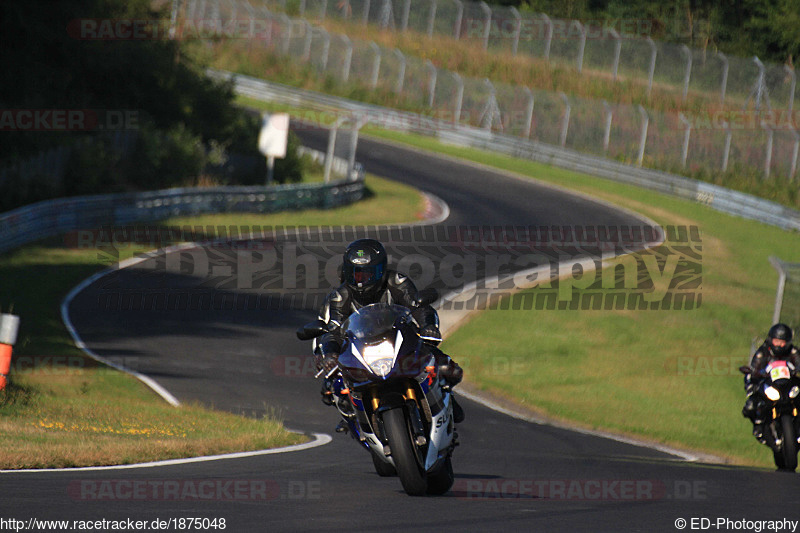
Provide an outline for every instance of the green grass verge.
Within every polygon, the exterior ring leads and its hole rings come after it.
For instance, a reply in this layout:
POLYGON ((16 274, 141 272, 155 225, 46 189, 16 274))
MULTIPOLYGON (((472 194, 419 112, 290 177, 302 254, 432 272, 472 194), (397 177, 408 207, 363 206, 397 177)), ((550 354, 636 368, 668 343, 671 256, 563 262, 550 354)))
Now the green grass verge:
MULTIPOLYGON (((468 383, 554 418, 568 421, 584 427, 603 429, 721 456, 733 463, 772 467, 771 453, 750 436, 750 424, 739 414, 744 398, 738 366, 749 361, 752 339, 764 336, 771 319, 777 275, 767 260, 771 254, 789 261, 800 261, 800 234, 725 214, 698 204, 643 189, 503 155, 443 144, 424 136, 404 134, 367 126, 362 133, 507 171, 580 192, 638 211, 662 225, 698 225, 702 236, 702 306, 691 311, 486 311, 478 314, 448 338, 443 348, 465 366, 468 383)), ((302 117, 306 111, 260 103, 261 108, 293 112, 302 117)), ((255 105, 253 100, 240 99, 241 103, 255 105)))
MULTIPOLYGON (((88 359, 73 343, 60 318, 60 303, 70 289, 105 265, 95 249, 78 249, 65 246, 63 237, 49 239, 0 255, 0 303, 4 312, 11 310, 21 316, 21 328, 12 363, 12 381, 0 394, 0 468, 44 468, 128 463, 268 448, 302 442, 306 437, 287 432, 274 416, 256 420, 211 410, 199 405, 185 405, 178 409, 170 407, 139 381, 88 359)), ((161 222, 164 226, 189 225, 246 225, 273 226, 395 223, 415 220, 424 206, 418 192, 396 183, 369 176, 370 197, 362 202, 334 210, 310 210, 262 215, 212 215, 188 218, 173 218, 161 222)), ((139 246, 127 246, 120 250, 121 259, 146 251, 139 246)))
POLYGON ((725 214, 695 203, 603 179, 473 149, 444 145, 429 138, 370 129, 369 134, 501 169, 574 190, 638 211, 663 225, 697 225, 702 234, 702 306, 692 311, 486 311, 478 314, 447 339, 443 348, 467 367, 467 380, 477 387, 505 397, 553 417, 591 428, 600 428, 723 456, 735 463, 769 467, 773 463, 770 451, 750 437, 750 424, 739 414, 744 398, 738 366, 749 360, 752 339, 764 335, 771 321, 777 275, 767 260, 771 254, 793 262, 800 261, 800 234, 725 214))

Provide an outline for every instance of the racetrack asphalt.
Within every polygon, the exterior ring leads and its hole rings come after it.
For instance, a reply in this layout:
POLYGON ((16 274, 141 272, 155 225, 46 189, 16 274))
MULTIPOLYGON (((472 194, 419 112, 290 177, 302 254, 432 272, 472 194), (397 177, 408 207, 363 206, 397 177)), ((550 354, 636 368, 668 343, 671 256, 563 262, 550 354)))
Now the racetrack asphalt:
MULTIPOLYGON (((398 479, 377 477, 367 453, 347 436, 334 434, 331 443, 303 451, 255 457, 123 470, 0 474, 0 518, 65 520, 144 520, 186 518, 225 519, 226 531, 311 531, 336 528, 363 531, 679 531, 680 519, 719 530, 717 520, 798 520, 798 476, 764 470, 686 462, 673 455, 648 448, 515 419, 462 398, 468 418, 458 429, 461 444, 453 455, 456 484, 444 497, 412 498, 404 493, 398 479)), ((294 329, 315 317, 315 309, 298 305, 288 309, 239 309, 234 305, 141 309, 108 308, 115 294, 215 293, 323 294, 328 291, 323 268, 317 273, 306 255, 328 261, 341 251, 342 240, 323 245, 308 245, 301 235, 278 234, 262 239, 262 258, 274 252, 274 269, 252 275, 243 285, 241 251, 207 246, 166 258, 164 253, 95 281, 72 299, 68 313, 85 344, 100 355, 149 376, 183 402, 198 401, 218 409, 250 415, 272 412, 281 416, 287 427, 305 432, 332 433, 337 414, 319 401, 319 384, 310 376, 309 345, 295 340, 294 329), (309 266, 291 270, 297 287, 287 287, 286 259, 309 266)), ((440 197, 451 209, 443 227, 486 225, 615 226, 648 224, 630 213, 530 181, 362 137, 357 157, 371 173, 400 181, 440 197)), ((394 260, 413 250, 436 260, 453 242, 404 242, 399 240, 387 246, 394 260)), ((317 131, 299 131, 305 144, 322 149, 325 141, 317 131)), ((452 280, 438 271, 431 284, 445 289, 452 280)))

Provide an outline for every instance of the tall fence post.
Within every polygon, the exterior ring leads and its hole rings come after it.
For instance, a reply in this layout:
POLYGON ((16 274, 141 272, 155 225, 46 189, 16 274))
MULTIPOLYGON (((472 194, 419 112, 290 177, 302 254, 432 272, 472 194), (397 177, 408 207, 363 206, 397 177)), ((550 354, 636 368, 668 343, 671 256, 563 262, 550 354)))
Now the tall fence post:
POLYGON ((285 56, 289 54, 289 49, 291 42, 293 24, 291 20, 288 16, 284 14, 280 14, 279 17, 281 21, 282 35, 283 40, 281 44, 281 53, 285 56))
POLYGON ((726 121, 724 125, 726 132, 725 144, 723 152, 723 159, 721 171, 726 172, 728 168, 729 159, 730 151, 732 136, 732 129, 730 123, 726 121))
POLYGON ((393 49, 394 53, 398 58, 400 65, 398 75, 395 86, 394 92, 398 95, 402 93, 404 82, 406 67, 406 59, 404 54, 398 49, 393 49))
POLYGON ((607 155, 609 149, 610 143, 610 136, 613 117, 613 110, 606 100, 604 100, 603 103, 605 114, 604 134, 603 143, 603 150, 605 155, 607 155))
POLYGON ((305 29, 303 55, 303 61, 306 62, 310 61, 311 47, 313 35, 312 25, 307 21, 303 19, 302 23, 305 29))
POLYGON ((513 39, 512 44, 512 54, 517 55, 518 51, 518 47, 521 34, 522 23, 522 19, 520 13, 515 7, 511 6, 510 10, 515 19, 515 26, 513 39))
POLYGON ((784 65, 784 69, 787 74, 790 78, 790 87, 787 108, 790 113, 793 109, 793 105, 796 87, 796 74, 795 69, 788 65, 784 65))
POLYGON ((338 117, 329 130, 329 135, 324 166, 324 182, 329 183, 332 165, 337 134, 338 129, 344 121, 346 117, 338 117))
POLYGON ((464 85, 461 76, 456 73, 452 73, 457 85, 457 89, 456 96, 454 103, 454 124, 459 124, 461 112, 463 101, 464 85))
POLYGON ((617 82, 621 54, 621 50, 622 42, 621 37, 617 31, 610 27, 610 32, 615 41, 614 58, 612 68, 613 76, 613 80, 617 82))
POLYGON ((348 163, 346 175, 346 179, 349 181, 354 180, 352 175, 355 167, 355 159, 359 134, 360 129, 369 121, 365 116, 356 115, 356 116, 351 117, 351 135, 348 156, 348 163))
POLYGON ((427 33, 428 37, 432 37, 434 32, 435 23, 437 7, 437 0, 431 0, 431 3, 428 18, 427 29, 427 33))
POLYGON ((679 120, 683 123, 684 127, 684 137, 682 146, 681 159, 681 164, 683 169, 685 170, 687 162, 691 131, 691 124, 683 113, 679 113, 679 120))
POLYGON ((455 40, 459 40, 461 33, 461 27, 463 19, 463 3, 459 0, 452 0, 455 4, 457 9, 457 13, 455 22, 454 27, 454 31, 453 35, 455 40))
POLYGON ((638 109, 642 120, 642 124, 640 132, 639 148, 637 156, 637 166, 641 167, 643 163, 643 159, 645 151, 649 122, 649 117, 646 111, 642 105, 638 105, 638 109))
POLYGON ((330 34, 324 29, 320 27, 319 29, 323 36, 324 41, 323 48, 321 65, 321 69, 323 72, 327 69, 327 65, 329 57, 330 45, 330 34))
POLYGON ((657 48, 655 43, 650 36, 647 36, 646 41, 649 45, 651 50, 649 66, 648 73, 648 86, 647 95, 650 96, 652 89, 654 79, 654 75, 656 63, 657 52, 657 48))
POLYGON ((725 100, 726 94, 727 85, 729 69, 729 62, 726 55, 721 52, 718 52, 717 55, 722 62, 723 66, 722 78, 721 82, 720 93, 720 103, 723 104, 725 100))
POLYGON ((484 29, 483 35, 482 37, 484 50, 488 50, 488 46, 491 27, 492 11, 484 1, 480 1, 480 6, 483 11, 485 16, 484 29))
POLYGON ((369 14, 371 6, 371 0, 364 0, 364 5, 362 15, 362 25, 367 26, 369 22, 369 14))
POLYGON ((542 14, 542 17, 547 27, 545 39, 544 59, 549 61, 553 34, 553 24, 551 19, 546 14, 542 14))
POLYGON ((581 38, 579 44, 579 49, 577 59, 577 71, 581 74, 584 60, 585 48, 587 36, 587 32, 586 27, 576 20, 574 22, 577 26, 581 34, 581 38))
POLYGON ((374 55, 370 80, 371 89, 375 89, 377 85, 378 80, 379 76, 379 72, 381 61, 381 51, 377 44, 372 40, 369 45, 373 51, 374 55))
POLYGON ((773 139, 774 131, 766 122, 762 121, 761 125, 767 132, 767 144, 765 153, 764 174, 764 178, 767 179, 770 177, 771 169, 771 164, 773 148, 773 139))
POLYGON ((348 81, 351 67, 353 51, 353 46, 351 41, 346 34, 340 34, 346 46, 345 58, 342 67, 342 78, 345 83, 348 81))
POLYGON ((530 88, 526 86, 523 89, 528 97, 528 101, 526 107, 526 124, 524 132, 524 138, 528 139, 530 137, 532 129, 532 124, 534 108, 535 103, 534 96, 530 88))
POLYGON ((794 143, 792 153, 792 157, 790 167, 789 179, 793 181, 797 170, 798 158, 800 151, 800 135, 794 127, 791 129, 794 139, 794 143))
POLYGON ((685 45, 681 45, 682 51, 686 54, 687 58, 686 66, 684 76, 683 83, 683 87, 682 100, 684 101, 687 99, 692 68, 693 63, 693 59, 691 50, 685 45))
POLYGON ((425 65, 429 73, 428 92, 427 108, 433 108, 436 86, 437 84, 438 70, 435 66, 430 60, 426 60, 425 65))
POLYGON ((559 94, 565 107, 564 114, 562 120, 560 131, 560 145, 563 149, 565 146, 567 138, 569 125, 571 110, 571 105, 568 98, 565 93, 561 92, 559 94))
POLYGON ((411 2, 410 0, 404 0, 403 12, 401 22, 401 31, 406 33, 408 26, 409 18, 410 14, 411 2))

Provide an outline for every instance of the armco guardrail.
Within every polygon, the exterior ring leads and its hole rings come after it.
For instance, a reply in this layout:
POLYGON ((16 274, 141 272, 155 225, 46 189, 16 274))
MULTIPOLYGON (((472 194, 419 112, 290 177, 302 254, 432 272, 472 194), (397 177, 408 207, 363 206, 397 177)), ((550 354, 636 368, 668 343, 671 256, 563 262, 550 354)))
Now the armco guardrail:
POLYGON ((357 164, 358 179, 333 181, 329 183, 270 186, 195 188, 184 188, 147 192, 63 198, 39 202, 0 214, 0 252, 5 251, 47 237, 75 230, 97 228, 106 225, 118 226, 179 216, 229 212, 265 213, 292 209, 336 207, 362 199, 364 191, 363 169, 357 164))
POLYGON ((208 74, 217 79, 235 78, 235 90, 239 93, 253 98, 326 111, 336 111, 360 115, 371 123, 385 128, 434 136, 445 142, 503 153, 650 189, 702 203, 722 212, 758 221, 786 229, 800 230, 800 212, 767 200, 682 176, 633 166, 543 143, 491 132, 487 130, 434 119, 416 114, 353 101, 222 71, 209 70, 208 74))

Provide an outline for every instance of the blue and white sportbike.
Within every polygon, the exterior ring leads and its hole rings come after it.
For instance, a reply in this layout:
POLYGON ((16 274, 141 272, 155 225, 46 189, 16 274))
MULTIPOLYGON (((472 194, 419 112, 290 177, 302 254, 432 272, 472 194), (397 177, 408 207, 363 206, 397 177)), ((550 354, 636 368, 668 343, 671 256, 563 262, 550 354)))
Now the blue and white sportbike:
MULTIPOLYGON (((375 469, 380 476, 399 476, 404 489, 410 495, 442 494, 451 489, 454 479, 451 457, 458 440, 454 425, 452 392, 441 376, 429 347, 420 335, 420 329, 409 309, 398 305, 378 303, 364 307, 351 315, 342 327, 346 338, 337 365, 325 378, 330 380, 335 405, 346 422, 351 436, 370 452, 375 469)), ((297 335, 302 340, 309 340, 325 333, 325 324, 318 320, 299 329, 297 335)))

